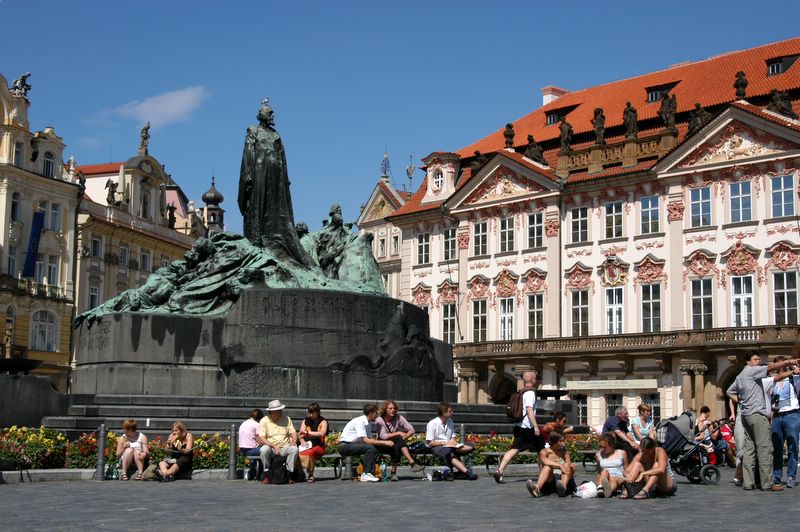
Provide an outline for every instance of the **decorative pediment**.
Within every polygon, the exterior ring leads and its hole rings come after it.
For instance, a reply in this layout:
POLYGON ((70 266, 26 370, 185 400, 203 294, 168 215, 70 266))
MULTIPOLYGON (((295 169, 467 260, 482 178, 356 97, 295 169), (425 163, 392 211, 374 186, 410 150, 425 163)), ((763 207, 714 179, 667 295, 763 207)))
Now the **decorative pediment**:
POLYGON ((520 295, 527 294, 532 294, 544 292, 547 290, 546 278, 547 274, 545 271, 538 268, 532 268, 523 274, 522 279, 523 285, 520 291, 520 295))
POLYGON ((594 292, 594 282, 591 277, 592 269, 581 262, 578 262, 574 265, 565 271, 566 282, 565 285, 565 294, 570 290, 582 290, 592 286, 594 292))
POLYGON ((764 283, 763 273, 763 269, 758 265, 757 260, 760 251, 753 247, 746 244, 739 240, 730 248, 724 252, 721 256, 727 259, 723 277, 723 284, 726 277, 732 275, 738 276, 743 275, 755 274, 759 284, 764 283))
POLYGON ((481 299, 487 296, 487 294, 491 281, 490 279, 482 275, 479 274, 472 277, 467 283, 469 290, 467 296, 468 299, 481 299))
POLYGON ((798 252, 800 247, 787 241, 779 241, 766 250, 771 255, 769 260, 765 265, 764 270, 771 268, 776 268, 784 271, 795 266, 797 262, 798 252))
POLYGON ((446 280, 437 287, 437 291, 439 295, 437 301, 437 305, 446 304, 455 302, 458 294, 458 288, 456 284, 449 280, 446 280))
POLYGON ((652 254, 648 254, 641 260, 635 264, 637 275, 634 280, 634 286, 642 284, 650 284, 663 281, 666 289, 668 275, 664 270, 665 260, 656 258, 652 254))
POLYGON ((795 149, 797 145, 777 136, 766 133, 738 121, 732 121, 714 137, 691 152, 679 166, 684 167, 692 167, 724 162, 772 154, 795 149))
POLYGON ((507 269, 503 269, 494 279, 494 283, 496 287, 496 292, 499 297, 511 297, 517 294, 517 281, 520 277, 507 269))
POLYGON ((431 287, 428 286, 420 282, 412 291, 412 303, 418 306, 429 306, 431 301, 431 287))
POLYGON ((530 179, 521 176, 504 165, 501 165, 489 175, 483 181, 466 199, 463 203, 471 205, 479 203, 497 201, 524 195, 544 190, 543 186, 530 179))
POLYGON ((630 266, 613 254, 607 258, 601 265, 597 267, 598 273, 600 275, 603 285, 612 287, 624 285, 627 281, 627 272, 630 266))

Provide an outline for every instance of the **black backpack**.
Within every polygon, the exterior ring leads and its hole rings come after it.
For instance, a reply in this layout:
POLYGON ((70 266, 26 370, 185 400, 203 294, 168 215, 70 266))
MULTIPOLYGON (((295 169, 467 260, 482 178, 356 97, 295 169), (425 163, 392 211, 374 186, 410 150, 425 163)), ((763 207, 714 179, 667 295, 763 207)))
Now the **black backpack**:
POLYGON ((528 390, 521 390, 511 394, 506 406, 506 413, 508 420, 517 423, 523 420, 525 415, 523 407, 523 394, 528 390))
POLYGON ((268 472, 267 473, 270 484, 287 484, 289 481, 289 472, 286 465, 286 458, 280 455, 276 455, 271 459, 268 472))

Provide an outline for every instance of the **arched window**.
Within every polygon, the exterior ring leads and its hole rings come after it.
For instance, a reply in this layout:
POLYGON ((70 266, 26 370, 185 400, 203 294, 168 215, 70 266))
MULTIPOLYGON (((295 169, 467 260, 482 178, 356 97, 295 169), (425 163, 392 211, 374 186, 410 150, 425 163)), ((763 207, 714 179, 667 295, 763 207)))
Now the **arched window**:
POLYGON ((149 220, 152 218, 151 211, 151 199, 152 187, 149 186, 143 183, 140 190, 141 191, 140 198, 140 217, 149 220))
POLYGON ((45 351, 56 351, 56 318, 53 313, 43 310, 39 310, 34 313, 32 317, 31 345, 30 348, 34 350, 45 351))
POLYGON ((44 156, 43 163, 43 176, 51 178, 55 176, 55 160, 53 154, 50 152, 46 152, 44 156))

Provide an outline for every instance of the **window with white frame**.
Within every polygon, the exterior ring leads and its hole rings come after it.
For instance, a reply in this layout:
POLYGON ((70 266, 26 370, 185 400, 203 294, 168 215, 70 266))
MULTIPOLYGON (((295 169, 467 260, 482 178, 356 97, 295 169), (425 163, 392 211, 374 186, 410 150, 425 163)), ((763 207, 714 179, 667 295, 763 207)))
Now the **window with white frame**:
POLYGON ((543 300, 543 294, 539 293, 540 294, 532 294, 528 296, 528 338, 532 339, 539 338, 543 338, 543 319, 544 315, 543 300))
POLYGON ((472 301, 473 326, 472 329, 473 342, 485 342, 487 337, 486 335, 487 325, 487 299, 481 299, 472 301))
POLYGON ((457 258, 456 247, 456 228, 446 228, 443 233, 443 259, 446 261, 453 260, 457 258))
POLYGON ((37 284, 43 284, 44 279, 45 275, 45 256, 39 253, 36 258, 35 264, 35 268, 34 279, 37 284))
POLYGON ((31 349, 41 351, 56 351, 56 316, 52 313, 44 310, 40 310, 33 313, 31 321, 32 323, 31 340, 31 349))
POLYGON ((747 327, 753 325, 753 275, 746 275, 744 276, 734 276, 730 277, 732 293, 732 326, 737 327, 747 327))
POLYGON ((708 329, 713 327, 713 312, 712 283, 711 279, 695 279, 691 281, 692 329, 708 329))
POLYGON ((143 250, 140 254, 140 269, 142 272, 149 273, 151 269, 151 262, 150 257, 151 259, 150 253, 143 250))
POLYGON ((152 218, 151 211, 151 198, 152 188, 148 185, 143 184, 140 189, 140 202, 139 215, 140 217, 148 220, 152 218))
POLYGON ((48 285, 53 286, 59 286, 60 258, 56 255, 48 255, 47 272, 47 278, 48 285))
POLYGON ((658 233, 660 228, 659 203, 659 198, 656 194, 651 196, 647 196, 640 199, 641 222, 641 234, 649 234, 658 233))
POLYGON ((443 172, 440 170, 436 170, 433 174, 433 182, 434 188, 439 189, 442 187, 443 183, 443 172))
POLYGON ((499 305, 500 335, 500 340, 512 340, 514 333, 514 297, 508 298, 499 298, 499 305))
POLYGON ((417 264, 426 264, 430 263, 430 233, 423 233, 417 235, 417 264))
POLYGON ((798 309, 797 272, 775 272, 773 275, 773 285, 775 316, 775 325, 796 325, 798 322, 798 309))
POLYGON ((752 219, 751 192, 751 185, 749 181, 743 181, 730 184, 731 223, 749 221, 752 219))
POLYGON ((605 396, 606 400, 606 410, 607 418, 616 415, 616 411, 619 407, 623 406, 623 399, 621 394, 608 394, 605 396))
POLYGON ((18 251, 16 246, 8 246, 7 269, 7 273, 12 276, 16 278, 18 271, 17 261, 17 257, 18 251))
POLYGON ((543 213, 528 214, 528 248, 538 248, 543 247, 544 243, 543 236, 544 236, 543 223, 543 213))
POLYGON ((48 228, 52 231, 57 232, 61 232, 61 207, 60 203, 51 203, 48 224, 48 228))
POLYGON ((484 221, 473 223, 473 256, 488 255, 488 241, 487 237, 488 233, 487 222, 484 221))
POLYGON ((515 233, 514 228, 514 221, 513 217, 500 219, 500 244, 499 249, 500 253, 514 251, 515 248, 514 243, 514 237, 515 233))
POLYGON ((392 237, 391 252, 392 255, 396 255, 399 254, 399 235, 393 235, 392 237))
POLYGON ((55 176, 55 160, 54 155, 50 152, 45 152, 43 160, 43 176, 51 178, 55 176))
POLYGON ((648 284, 641 286, 642 290, 642 332, 648 333, 661 331, 661 284, 648 284))
POLYGON ((14 158, 13 162, 14 166, 22 168, 23 163, 24 151, 24 144, 21 142, 16 142, 14 146, 14 158))
POLYGON ((456 336, 456 307, 455 303, 442 304, 442 340, 446 343, 451 344, 455 344, 456 336))
POLYGON ((89 290, 89 294, 88 309, 92 309, 100 305, 99 287, 95 286, 90 286, 89 290))
POLYGON ((580 394, 570 396, 574 402, 575 406, 576 423, 579 425, 584 426, 588 425, 588 399, 586 395, 580 394))
POLYGON ((20 196, 18 192, 14 192, 12 195, 10 215, 10 219, 12 222, 16 222, 20 220, 20 196))
POLYGON ((385 257, 386 255, 386 242, 385 238, 380 238, 378 242, 378 256, 381 257, 385 257))
POLYGON ((558 123, 560 120, 560 115, 556 112, 546 113, 546 125, 552 125, 558 123))
POLYGON ((588 336, 589 332, 589 295, 588 290, 579 290, 571 292, 571 312, 572 336, 588 336))
POLYGON ((691 189, 690 194, 691 227, 703 227, 711 225, 711 202, 710 195, 711 191, 710 187, 703 187, 691 189))
POLYGON ((615 202, 609 202, 605 204, 605 216, 606 238, 620 238, 623 234, 623 205, 621 201, 617 201, 615 202))
POLYGON ((783 65, 782 61, 777 61, 768 64, 768 76, 778 75, 783 72, 783 65))
POLYGON ((98 258, 102 256, 102 242, 101 238, 97 237, 92 237, 91 244, 90 253, 92 257, 98 258))
POLYGON ((772 200, 772 217, 795 216, 793 175, 787 175, 785 176, 779 176, 771 178, 772 200))
POLYGON ((641 396, 641 401, 642 403, 650 406, 652 410, 651 412, 651 416, 653 423, 658 423, 661 419, 661 399, 659 393, 655 392, 656 393, 646 393, 641 396))
POLYGON ((118 264, 124 267, 127 267, 129 262, 129 248, 122 244, 119 248, 118 260, 118 264))
POLYGON ((15 325, 15 315, 16 315, 14 307, 12 305, 8 305, 6 312, 6 317, 5 321, 6 333, 10 333, 8 340, 12 345, 14 341, 15 325))
POLYGON ((606 334, 611 335, 617 335, 623 333, 623 291, 622 287, 606 288, 606 334))
POLYGON ((571 209, 572 241, 574 243, 588 242, 588 207, 579 207, 571 209))

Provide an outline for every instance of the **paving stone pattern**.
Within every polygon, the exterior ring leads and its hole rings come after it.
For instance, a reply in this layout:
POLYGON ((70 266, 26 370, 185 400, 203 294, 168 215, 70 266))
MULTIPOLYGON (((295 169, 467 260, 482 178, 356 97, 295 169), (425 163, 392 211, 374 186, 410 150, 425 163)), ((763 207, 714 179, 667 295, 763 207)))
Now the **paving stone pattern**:
MULTIPOLYGON (((217 530, 299 529, 316 530, 392 529, 397 530, 610 530, 622 527, 626 530, 798 530, 800 487, 779 493, 745 492, 733 486, 731 470, 725 470, 719 486, 693 485, 680 476, 678 494, 671 498, 639 501, 545 497, 533 500, 525 488, 525 477, 512 477, 500 486, 483 473, 478 481, 431 482, 408 477, 396 483, 365 483, 336 480, 319 480, 313 484, 269 486, 247 481, 186 481, 161 484, 135 481, 42 482, 0 486, 0 530, 168 529, 217 530)), ((589 479, 587 474, 579 472, 578 481, 589 479)))

